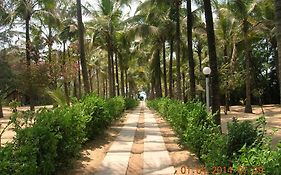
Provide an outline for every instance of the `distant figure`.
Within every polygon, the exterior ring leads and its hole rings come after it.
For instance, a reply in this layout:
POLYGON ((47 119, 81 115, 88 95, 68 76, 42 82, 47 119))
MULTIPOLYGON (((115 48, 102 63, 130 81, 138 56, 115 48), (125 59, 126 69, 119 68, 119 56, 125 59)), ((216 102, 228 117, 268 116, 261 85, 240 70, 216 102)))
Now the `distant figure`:
POLYGON ((147 96, 146 97, 146 93, 144 91, 140 91, 142 92, 139 92, 139 98, 141 101, 145 101, 147 96))

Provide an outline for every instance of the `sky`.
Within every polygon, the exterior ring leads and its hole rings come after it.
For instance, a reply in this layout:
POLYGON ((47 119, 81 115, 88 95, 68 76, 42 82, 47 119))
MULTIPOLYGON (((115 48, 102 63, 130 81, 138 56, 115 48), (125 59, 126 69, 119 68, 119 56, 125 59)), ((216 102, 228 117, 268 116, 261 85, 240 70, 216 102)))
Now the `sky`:
MULTIPOLYGON (((127 5, 123 10, 124 14, 129 14, 129 17, 132 17, 134 14, 137 8, 137 7, 140 3, 140 1, 143 2, 146 0, 132 0, 132 2, 129 8, 127 5)), ((100 0, 81 0, 81 2, 83 5, 87 2, 91 4, 93 7, 97 7, 98 5, 98 1, 100 0)))

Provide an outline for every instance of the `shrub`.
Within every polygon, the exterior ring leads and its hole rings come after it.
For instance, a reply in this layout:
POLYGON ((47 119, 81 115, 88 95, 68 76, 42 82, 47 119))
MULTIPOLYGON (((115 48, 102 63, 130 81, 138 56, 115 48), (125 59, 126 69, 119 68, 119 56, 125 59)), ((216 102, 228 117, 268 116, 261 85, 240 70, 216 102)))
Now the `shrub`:
POLYGON ((257 131, 253 124, 249 121, 238 121, 238 120, 234 118, 232 122, 227 124, 228 129, 227 140, 227 154, 230 158, 234 155, 232 154, 237 154, 240 149, 245 145, 247 146, 251 146, 255 141, 257 138, 257 131))
POLYGON ((115 97, 108 100, 107 103, 109 111, 109 115, 114 119, 115 119, 119 118, 125 109, 126 105, 125 107, 125 101, 123 97, 119 96, 120 97, 115 97))
POLYGON ((219 127, 214 124, 213 120, 213 116, 207 113, 203 104, 199 102, 189 102, 185 104, 175 100, 163 98, 154 100, 148 102, 148 106, 158 111, 171 125, 178 135, 182 144, 188 147, 193 152, 204 162, 207 169, 210 173, 220 173, 215 171, 214 172, 214 167, 227 167, 226 172, 227 174, 232 173, 241 174, 241 167, 247 166, 248 174, 281 174, 281 143, 276 151, 272 151, 270 147, 270 139, 266 137, 266 132, 265 127, 266 123, 264 117, 259 117, 255 123, 248 121, 241 121, 233 120, 233 122, 228 124, 228 134, 223 134, 220 132, 219 127))
MULTIPOLYGON (((90 139, 94 138, 98 134, 105 130, 113 120, 120 117, 125 108, 125 100, 121 97, 116 97, 107 101, 95 95, 89 95, 79 102, 75 103, 71 106, 59 107, 52 110, 46 109, 40 110, 34 114, 34 123, 29 127, 24 128, 20 127, 17 118, 13 118, 14 125, 16 126, 16 136, 13 143, 7 144, 4 148, 0 148, 0 174, 31 175, 41 174, 44 175, 54 174, 56 170, 66 165, 70 160, 78 155, 83 143, 90 139)), ((32 114, 27 112, 24 115, 32 114)))
POLYGON ((86 141, 87 137, 85 132, 86 126, 85 127, 86 120, 82 113, 77 108, 73 107, 60 107, 53 110, 44 110, 37 115, 35 126, 37 125, 47 127, 49 131, 55 134, 58 140, 57 147, 57 156, 56 160, 58 168, 62 164, 66 164, 69 160, 69 159, 74 157, 78 155, 82 143, 86 141))
POLYGON ((86 123, 86 138, 91 139, 93 139, 96 135, 101 133, 105 130, 112 120, 109 114, 109 109, 106 101, 103 99, 95 95, 92 95, 85 97, 81 103, 77 103, 74 107, 76 111, 80 111, 81 115, 83 116, 86 123))
POLYGON ((138 100, 131 98, 125 98, 125 105, 126 109, 132 109, 138 106, 139 102, 138 100))

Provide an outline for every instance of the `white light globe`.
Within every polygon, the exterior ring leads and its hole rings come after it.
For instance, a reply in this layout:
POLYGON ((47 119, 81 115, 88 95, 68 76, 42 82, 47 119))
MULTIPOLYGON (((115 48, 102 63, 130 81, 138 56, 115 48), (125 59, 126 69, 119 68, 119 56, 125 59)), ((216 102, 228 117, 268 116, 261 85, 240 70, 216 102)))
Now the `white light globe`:
POLYGON ((211 71, 210 67, 204 67, 203 70, 203 74, 206 75, 210 75, 211 71))

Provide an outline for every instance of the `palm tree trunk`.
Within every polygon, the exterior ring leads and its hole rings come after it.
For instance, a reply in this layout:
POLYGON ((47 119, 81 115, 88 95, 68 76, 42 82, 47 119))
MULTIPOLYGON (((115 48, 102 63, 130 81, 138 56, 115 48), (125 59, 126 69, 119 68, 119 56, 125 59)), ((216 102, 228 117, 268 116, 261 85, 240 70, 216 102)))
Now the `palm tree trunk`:
POLYGON ((278 64, 279 70, 278 74, 279 78, 279 83, 280 89, 279 87, 280 97, 280 105, 281 103, 281 1, 279 0, 275 0, 275 4, 276 26, 277 39, 278 51, 278 64))
POLYGON ((29 101, 30 105, 30 110, 34 111, 35 109, 33 97, 31 83, 33 82, 29 82, 31 81, 31 72, 30 68, 31 62, 31 52, 30 29, 30 25, 31 15, 29 14, 27 14, 25 28, 26 26, 26 56, 27 72, 27 80, 29 81, 28 83, 28 91, 26 97, 27 101, 29 101))
POLYGON ((105 84, 104 83, 105 87, 104 85, 105 89, 104 87, 105 92, 104 95, 105 93, 105 98, 108 98, 109 96, 110 91, 109 88, 108 84, 110 84, 108 82, 110 81, 106 78, 105 80, 104 78, 105 84))
POLYGON ((244 33, 243 31, 244 39, 245 52, 246 62, 246 103, 244 111, 246 113, 252 113, 251 98, 251 77, 250 54, 250 48, 248 47, 251 47, 248 40, 248 31, 246 26, 244 26, 244 33))
POLYGON ((164 94, 166 98, 168 95, 167 79, 167 75, 166 64, 166 53, 165 42, 163 42, 163 72, 164 86, 164 94))
POLYGON ((99 68, 96 69, 96 74, 97 88, 97 94, 100 95, 100 85, 99 72, 99 68))
POLYGON ((210 67, 212 71, 211 74, 211 94, 213 95, 212 100, 212 114, 214 114, 214 119, 216 124, 219 125, 221 124, 220 112, 220 108, 219 79, 217 64, 216 49, 215 38, 213 20, 211 5, 210 0, 204 0, 204 4, 205 16, 207 33, 208 47, 209 57, 210 67))
MULTIPOLYGON (((48 59, 51 64, 52 61, 52 42, 53 44, 52 39, 52 29, 50 25, 50 23, 48 27, 49 32, 48 37, 48 59)), ((51 69, 50 71, 52 71, 51 69)))
POLYGON ((82 86, 81 73, 80 66, 80 62, 78 59, 78 99, 81 99, 82 95, 82 86))
POLYGON ((189 0, 187 3, 187 30, 188 48, 188 52, 189 68, 190 86, 190 98, 193 99, 195 98, 195 80, 194 67, 195 67, 194 63, 192 45, 192 35, 193 21, 191 5, 191 0, 189 0))
POLYGON ((73 96, 77 98, 78 100, 77 87, 77 78, 75 78, 73 82, 73 96))
POLYGON ((114 66, 115 65, 114 62, 114 56, 113 49, 111 49, 111 71, 112 75, 111 73, 112 79, 112 90, 113 90, 112 92, 113 96, 112 96, 113 98, 116 94, 115 77, 114 66))
MULTIPOLYGON (((67 102, 68 106, 70 104, 69 91, 67 80, 67 77, 64 77, 63 83, 65 95, 67 102)), ((65 69, 66 71, 65 67, 66 59, 66 43, 64 40, 63 45, 63 53, 62 58, 63 56, 62 61, 62 73, 63 71, 65 75, 66 74, 65 69)))
POLYGON ((121 94, 124 98, 125 97, 124 84, 124 72, 123 59, 121 53, 119 56, 120 74, 121 72, 121 94))
POLYGON ((117 96, 121 95, 120 94, 119 85, 119 81, 118 66, 118 55, 116 52, 115 57, 115 70, 116 74, 115 72, 116 80, 116 88, 117 96))
POLYGON ((90 93, 89 76, 88 78, 87 64, 85 56, 84 39, 84 27, 82 19, 81 4, 81 0, 77 0, 77 19, 78 23, 79 39, 79 48, 80 56, 82 71, 83 80, 84 86, 84 90, 86 94, 90 93))
POLYGON ((30 36, 30 21, 31 17, 28 15, 26 19, 26 25, 25 23, 26 27, 25 25, 26 29, 26 63, 28 67, 28 70, 31 64, 31 57, 30 53, 31 49, 30 36))
POLYGON ((186 102, 187 102, 187 97, 186 90, 186 86, 185 82, 186 84, 185 79, 185 74, 186 73, 182 72, 182 82, 183 96, 183 101, 186 102))
MULTIPOLYGON (((4 117, 3 112, 2 99, 2 97, 0 97, 0 118, 3 118, 4 117)), ((1 145, 0 144, 0 146, 1 146, 1 145)))
POLYGON ((108 73, 107 71, 108 78, 109 84, 108 82, 109 86, 108 84, 109 88, 109 97, 113 97, 113 89, 112 84, 113 84, 112 80, 113 82, 112 75, 112 70, 111 66, 112 68, 111 56, 111 52, 110 43, 108 43, 108 61, 107 59, 108 67, 107 66, 108 71, 107 69, 108 73))
POLYGON ((176 84, 177 88, 176 90, 177 98, 178 100, 182 100, 181 82, 181 77, 180 62, 181 64, 180 57, 180 13, 179 15, 180 0, 177 0, 176 3, 176 46, 177 48, 176 53, 176 84))
POLYGON ((199 66, 199 72, 202 72, 202 47, 200 43, 198 46, 198 50, 197 54, 198 52, 199 66))
POLYGON ((125 90, 126 94, 126 97, 128 97, 129 93, 128 95, 129 90, 128 83, 128 71, 126 68, 125 73, 125 80, 126 92, 125 90))
POLYGON ((172 71, 173 65, 173 39, 171 39, 170 42, 170 54, 169 69, 169 97, 172 98, 173 98, 173 69, 172 71))
POLYGON ((160 51, 161 50, 157 49, 154 54, 155 64, 155 68, 154 72, 155 72, 154 78, 155 80, 155 84, 156 98, 158 98, 162 97, 161 79, 161 74, 160 59, 160 51))
POLYGON ((88 73, 89 77, 90 91, 91 92, 93 92, 93 79, 92 72, 91 68, 89 68, 88 73))

